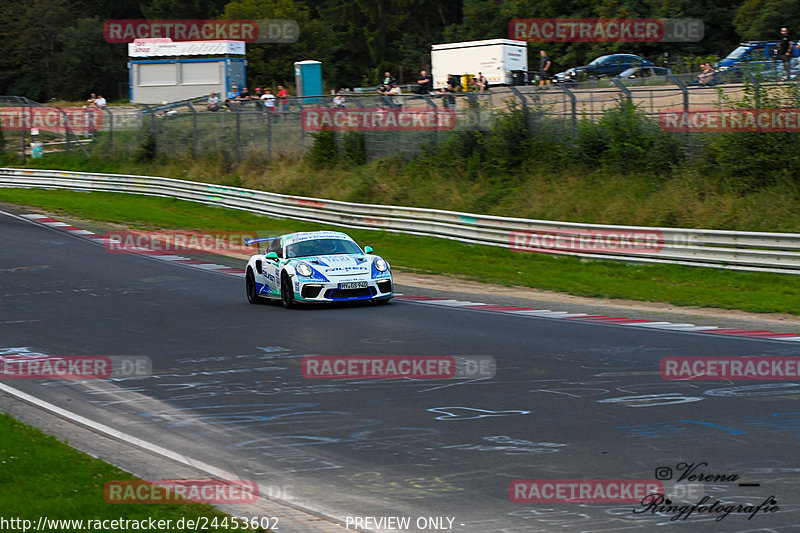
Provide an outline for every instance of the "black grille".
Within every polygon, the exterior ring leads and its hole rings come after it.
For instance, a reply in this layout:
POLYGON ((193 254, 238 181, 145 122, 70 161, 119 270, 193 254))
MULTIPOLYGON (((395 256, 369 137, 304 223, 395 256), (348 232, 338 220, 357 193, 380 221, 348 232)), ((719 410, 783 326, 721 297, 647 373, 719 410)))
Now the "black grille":
POLYGON ((316 298, 319 294, 322 288, 322 285, 307 285, 302 287, 301 293, 302 298, 316 298))
POLYGON ((380 280, 376 283, 378 287, 382 293, 388 293, 392 291, 392 281, 387 279, 383 280, 380 280))
POLYGON ((336 299, 351 298, 371 296, 375 294, 374 289, 375 288, 369 287, 368 288, 346 289, 330 289, 325 293, 325 297, 331 299, 336 299))

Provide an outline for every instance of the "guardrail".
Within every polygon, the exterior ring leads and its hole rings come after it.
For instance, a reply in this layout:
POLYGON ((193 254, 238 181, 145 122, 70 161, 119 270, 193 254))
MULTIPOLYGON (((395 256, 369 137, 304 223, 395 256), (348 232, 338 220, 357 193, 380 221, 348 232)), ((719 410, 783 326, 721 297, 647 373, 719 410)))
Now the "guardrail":
POLYGON ((242 210, 275 217, 334 224, 340 226, 437 237, 469 243, 509 248, 521 252, 534 252, 634 262, 664 263, 732 269, 800 274, 800 234, 604 225, 563 222, 493 216, 432 209, 355 203, 279 194, 227 186, 157 177, 7 168, 0 168, 0 187, 38 188, 127 193, 167 197, 242 210))

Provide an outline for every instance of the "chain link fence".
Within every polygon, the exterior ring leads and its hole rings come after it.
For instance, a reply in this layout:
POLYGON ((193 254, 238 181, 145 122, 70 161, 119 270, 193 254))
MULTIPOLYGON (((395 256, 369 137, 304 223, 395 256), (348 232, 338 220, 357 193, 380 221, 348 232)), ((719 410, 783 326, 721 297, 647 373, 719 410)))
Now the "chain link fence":
POLYGON ((757 75, 747 75, 744 83, 719 80, 713 85, 698 85, 696 74, 667 75, 631 80, 606 79, 580 83, 561 83, 544 86, 497 87, 483 93, 471 92, 419 95, 411 93, 392 96, 346 93, 343 102, 334 100, 334 96, 295 98, 267 107, 262 100, 226 103, 219 111, 208 111, 205 97, 157 106, 125 106, 83 111, 91 117, 81 117, 81 108, 50 107, 19 97, 0 97, 3 119, 3 144, 6 151, 18 153, 22 157, 44 157, 53 152, 67 152, 148 158, 180 155, 217 158, 234 163, 248 160, 268 162, 278 157, 300 158, 312 145, 315 136, 303 128, 303 109, 317 108, 430 110, 453 109, 455 114, 455 127, 430 131, 363 131, 365 156, 369 160, 400 154, 411 156, 419 154, 425 146, 439 144, 457 131, 490 129, 498 118, 512 109, 533 111, 539 120, 531 121, 530 128, 549 128, 547 132, 575 136, 580 120, 597 120, 622 99, 627 99, 655 121, 663 110, 727 109, 748 101, 750 107, 771 106, 798 107, 798 83, 766 81, 757 75), (96 127, 78 127, 88 122, 96 121, 96 127))

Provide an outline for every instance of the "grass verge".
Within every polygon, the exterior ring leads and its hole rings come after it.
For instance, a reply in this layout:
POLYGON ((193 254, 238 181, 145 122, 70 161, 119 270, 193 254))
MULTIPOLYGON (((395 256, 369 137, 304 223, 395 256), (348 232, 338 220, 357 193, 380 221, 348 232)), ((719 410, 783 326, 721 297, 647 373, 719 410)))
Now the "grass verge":
MULTIPOLYGON (((645 265, 520 253, 507 249, 467 244, 429 237, 421 237, 366 230, 345 230, 361 243, 371 245, 396 268, 419 273, 442 274, 509 286, 520 286, 564 292, 580 296, 614 298, 741 310, 750 312, 800 314, 800 276, 780 274, 728 271, 719 269, 670 265, 645 265)), ((249 213, 170 199, 121 194, 19 189, 0 189, 0 201, 42 208, 49 211, 109 223, 120 223, 144 229, 246 230, 265 235, 330 228, 326 225, 265 217, 249 213)))
POLYGON ((37 528, 41 516, 50 521, 43 524, 42 531, 105 531, 148 530, 147 526, 135 528, 131 523, 109 522, 115 520, 132 520, 142 523, 163 521, 157 531, 196 531, 197 527, 186 527, 187 521, 192 520, 196 524, 206 523, 209 531, 230 531, 231 527, 219 527, 227 517, 228 526, 232 519, 211 506, 195 504, 114 504, 104 501, 104 487, 106 482, 138 479, 98 459, 93 458, 48 435, 5 414, 0 414, 0 502, 1 516, 0 531, 23 531, 26 525, 29 530, 37 528), (74 522, 55 522, 83 520, 80 526, 74 522), (181 519, 185 527, 177 527, 181 519), (217 527, 211 527, 216 517, 217 527))

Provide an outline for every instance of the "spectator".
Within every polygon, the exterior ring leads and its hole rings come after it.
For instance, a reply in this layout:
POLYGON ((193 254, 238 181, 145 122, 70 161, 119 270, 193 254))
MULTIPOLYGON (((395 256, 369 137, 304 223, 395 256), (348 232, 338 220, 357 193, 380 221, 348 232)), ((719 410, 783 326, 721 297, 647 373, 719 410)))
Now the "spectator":
POLYGON ((391 89, 392 84, 397 82, 396 81, 389 71, 386 71, 382 84, 378 87, 378 92, 383 95, 387 95, 391 89))
POLYGON ((242 87, 241 91, 239 93, 238 99, 241 100, 249 100, 252 96, 247 88, 248 87, 242 87))
POLYGON ((231 88, 231 89, 232 90, 227 93, 227 100, 230 101, 234 101, 238 99, 239 98, 239 94, 238 87, 234 84, 231 88))
POLYGON ((279 85, 278 90, 277 97, 281 105, 281 112, 289 112, 289 96, 287 90, 283 86, 279 85))
POLYGON ((275 103, 276 97, 271 92, 271 88, 266 88, 263 95, 261 96, 261 100, 267 109, 271 113, 275 113, 275 103))
POLYGON ((263 90, 261 87, 257 87, 255 90, 255 95, 252 97, 259 99, 264 95, 263 90))
POLYGON ((98 94, 96 99, 94 103, 97 108, 104 109, 106 108, 107 102, 105 98, 100 94, 98 94))
POLYGON ((442 95, 443 102, 443 106, 446 108, 452 107, 455 109, 456 102, 454 94, 457 91, 453 85, 452 80, 449 80, 446 86, 441 89, 440 91, 442 95))
POLYGON ((716 72, 715 71, 709 62, 701 64, 701 72, 698 76, 698 84, 703 86, 707 86, 714 85, 715 77, 716 72))
POLYGON ((333 99, 333 103, 335 107, 340 108, 344 108, 345 106, 345 99, 341 92, 341 91, 337 92, 333 99))
POLYGON ((219 100, 217 93, 211 92, 208 99, 207 108, 208 111, 217 111, 220 109, 219 100))
POLYGON ((488 87, 488 81, 485 77, 480 71, 476 80, 476 84, 479 92, 485 92, 488 87))
POLYGON ((552 65, 551 61, 545 50, 540 50, 540 86, 549 85, 551 82, 550 76, 552 65))
POLYGON ((432 92, 433 86, 433 81, 431 76, 423 69, 420 73, 419 79, 417 81, 418 86, 416 87, 414 92, 417 94, 428 94, 432 92))
POLYGON ((782 27, 780 31, 780 39, 776 53, 783 63, 783 64, 787 79, 790 75, 790 64, 793 53, 791 45, 791 41, 789 35, 788 28, 782 27))
POLYGON ((89 107, 95 107, 96 105, 96 99, 97 97, 95 93, 91 93, 90 97, 86 100, 87 103, 89 107))

